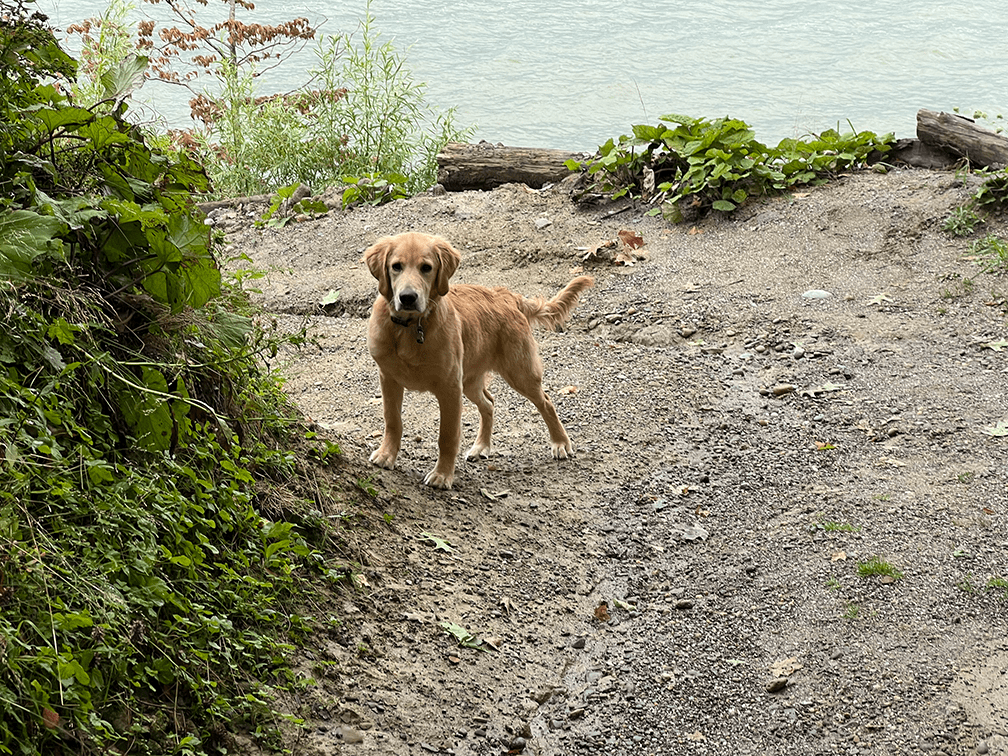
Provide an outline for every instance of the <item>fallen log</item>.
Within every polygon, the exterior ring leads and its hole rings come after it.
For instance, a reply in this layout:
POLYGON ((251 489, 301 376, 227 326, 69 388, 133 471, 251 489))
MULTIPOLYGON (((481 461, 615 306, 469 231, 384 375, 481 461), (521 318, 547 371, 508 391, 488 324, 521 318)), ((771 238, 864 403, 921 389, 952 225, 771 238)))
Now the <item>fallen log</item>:
POLYGON ((969 160, 972 165, 977 166, 1002 167, 1008 164, 1008 139, 976 125, 973 120, 959 115, 942 112, 937 113, 922 108, 917 114, 917 134, 919 139, 930 146, 969 160))
POLYGON ((438 181, 447 191, 488 190, 506 183, 522 183, 537 189, 548 183, 555 183, 567 177, 571 173, 564 163, 571 159, 583 161, 591 157, 586 153, 577 153, 555 149, 512 147, 491 144, 484 141, 477 144, 449 142, 437 156, 438 170, 438 181))

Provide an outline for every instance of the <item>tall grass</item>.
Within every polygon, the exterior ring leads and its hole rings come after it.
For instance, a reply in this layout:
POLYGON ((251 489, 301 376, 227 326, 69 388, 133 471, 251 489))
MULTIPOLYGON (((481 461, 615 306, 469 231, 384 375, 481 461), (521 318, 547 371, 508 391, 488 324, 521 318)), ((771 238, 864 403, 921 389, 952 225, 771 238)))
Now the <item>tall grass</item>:
MULTIPOLYGON (((196 150, 211 180, 213 196, 232 197, 273 192, 290 185, 304 183, 318 193, 330 185, 393 183, 408 195, 424 190, 436 181, 436 155, 447 141, 468 139, 474 129, 456 126, 454 107, 443 111, 426 102, 426 84, 415 80, 404 55, 390 41, 382 39, 369 1, 357 31, 324 37, 315 48, 316 64, 309 72, 311 79, 296 92, 280 95, 259 93, 255 69, 223 63, 194 101, 194 114, 204 125, 181 140, 196 150)), ((100 76, 136 49, 124 19, 133 7, 128 0, 113 0, 101 19, 80 26, 89 65, 82 67, 78 100, 86 105, 96 102, 104 90, 100 76)))
POLYGON ((473 130, 456 127, 454 109, 440 110, 426 102, 426 85, 415 80, 403 54, 396 50, 391 40, 383 41, 368 3, 358 31, 323 37, 315 51, 318 65, 311 70, 313 87, 288 96, 256 97, 254 73, 223 66, 219 74, 221 93, 213 102, 220 118, 210 119, 209 129, 202 136, 204 162, 218 196, 238 196, 270 192, 292 184, 305 183, 317 192, 326 186, 361 182, 393 182, 410 195, 430 187, 436 180, 436 155, 447 141, 467 139, 473 130))

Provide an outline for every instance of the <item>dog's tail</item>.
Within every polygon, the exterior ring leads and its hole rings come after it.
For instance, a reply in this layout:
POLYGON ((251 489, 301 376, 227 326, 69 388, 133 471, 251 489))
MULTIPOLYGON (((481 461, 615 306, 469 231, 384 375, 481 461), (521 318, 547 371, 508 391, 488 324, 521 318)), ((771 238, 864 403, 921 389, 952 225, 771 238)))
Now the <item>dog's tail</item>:
POLYGON ((594 279, 590 276, 579 276, 568 283, 556 296, 549 300, 541 298, 530 299, 518 297, 518 306, 531 325, 538 325, 556 330, 568 320, 578 301, 580 293, 594 284, 594 279))

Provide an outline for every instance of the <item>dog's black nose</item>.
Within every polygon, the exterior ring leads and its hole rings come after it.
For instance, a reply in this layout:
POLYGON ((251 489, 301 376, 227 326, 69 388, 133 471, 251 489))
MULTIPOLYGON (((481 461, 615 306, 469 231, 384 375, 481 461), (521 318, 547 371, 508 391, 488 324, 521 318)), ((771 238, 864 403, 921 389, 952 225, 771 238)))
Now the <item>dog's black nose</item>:
POLYGON ((404 291, 399 293, 398 298, 402 309, 416 309, 417 301, 418 297, 417 293, 409 291, 404 291))

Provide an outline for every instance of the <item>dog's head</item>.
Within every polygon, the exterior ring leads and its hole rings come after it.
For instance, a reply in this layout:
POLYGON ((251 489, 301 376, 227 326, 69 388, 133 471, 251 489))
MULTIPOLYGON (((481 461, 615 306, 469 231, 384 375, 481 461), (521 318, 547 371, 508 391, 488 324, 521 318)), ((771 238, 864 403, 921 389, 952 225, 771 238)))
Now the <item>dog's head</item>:
POLYGON ((379 291, 394 311, 424 313, 435 298, 448 294, 449 280, 457 268, 460 261, 460 254, 444 238, 413 232, 380 239, 366 251, 363 258, 371 273, 378 281, 379 291))

